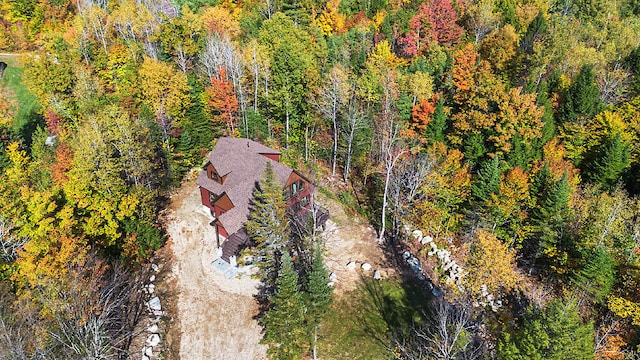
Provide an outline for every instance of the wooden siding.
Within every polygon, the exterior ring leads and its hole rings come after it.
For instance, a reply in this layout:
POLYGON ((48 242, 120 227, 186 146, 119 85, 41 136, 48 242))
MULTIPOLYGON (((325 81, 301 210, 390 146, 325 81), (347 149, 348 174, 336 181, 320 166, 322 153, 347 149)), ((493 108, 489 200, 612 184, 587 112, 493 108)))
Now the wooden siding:
POLYGON ((304 197, 309 196, 310 200, 309 204, 298 211, 299 213, 304 209, 308 209, 312 200, 313 186, 308 180, 300 175, 294 171, 291 174, 284 189, 286 195, 290 195, 287 201, 287 208, 292 208, 296 204, 300 202, 304 197), (291 186, 297 182, 301 182, 304 186, 303 190, 299 191, 292 195, 291 194, 291 186))
POLYGON ((228 238, 228 233, 225 228, 224 228, 220 222, 217 222, 216 224, 218 233, 220 237, 228 238))
POLYGON ((209 191, 205 189, 202 187, 200 187, 200 189, 202 204, 210 208, 211 210, 211 204, 209 198, 209 191))
POLYGON ((280 162, 279 157, 281 156, 278 154, 260 154, 274 161, 279 162, 280 162))

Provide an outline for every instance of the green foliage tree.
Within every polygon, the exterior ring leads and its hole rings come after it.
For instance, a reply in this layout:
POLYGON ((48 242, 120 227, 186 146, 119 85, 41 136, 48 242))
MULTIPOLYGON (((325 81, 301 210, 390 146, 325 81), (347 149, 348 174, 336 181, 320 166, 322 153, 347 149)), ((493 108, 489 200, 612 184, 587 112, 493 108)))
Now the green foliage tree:
POLYGON ((569 186, 567 173, 557 182, 549 183, 551 178, 547 177, 547 183, 541 186, 536 183, 535 190, 542 188, 543 192, 538 194, 538 198, 536 206, 532 212, 532 223, 534 227, 534 231, 538 244, 535 256, 549 262, 551 268, 557 272, 566 272, 566 267, 568 259, 568 238, 571 235, 565 232, 570 216, 569 200, 571 193, 569 186))
POLYGON ((601 146, 601 150, 597 153, 596 157, 587 172, 589 179, 595 183, 602 185, 604 189, 613 190, 621 180, 623 173, 630 167, 629 152, 629 145, 623 143, 620 134, 616 134, 613 138, 607 139, 601 146))
POLYGON ((600 247, 593 252, 585 265, 575 273, 574 280, 577 286, 585 290, 594 301, 601 302, 605 300, 610 293, 616 280, 615 278, 616 272, 615 265, 612 256, 604 247, 600 247))
POLYGON ((313 48, 310 35, 285 15, 281 13, 276 13, 270 19, 265 21, 259 33, 258 42, 266 48, 270 61, 270 67, 272 75, 272 83, 268 99, 273 114, 283 122, 285 133, 285 144, 289 147, 292 127, 298 128, 303 115, 308 107, 306 100, 310 91, 314 86, 317 71, 313 59, 313 48))
POLYGON ((565 97, 565 101, 560 110, 560 118, 561 122, 576 122, 582 124, 588 119, 592 118, 601 110, 602 106, 600 99, 600 92, 597 85, 592 65, 584 65, 567 91, 565 97))
POLYGON ((270 160, 267 160, 263 177, 253 193, 252 207, 249 214, 249 220, 244 224, 247 232, 257 248, 256 264, 261 272, 261 278, 267 287, 274 285, 280 256, 284 252, 289 239, 289 229, 283 192, 283 188, 276 178, 270 160))
POLYGON ((577 304, 573 301, 564 303, 560 300, 556 299, 550 302, 544 310, 529 308, 522 321, 522 325, 518 330, 510 329, 503 330, 502 335, 498 342, 497 351, 500 358, 506 360, 527 359, 536 360, 593 359, 594 345, 593 327, 591 323, 584 324, 580 316, 577 304))
POLYGON ((332 288, 328 286, 328 271, 324 265, 322 251, 319 245, 316 249, 310 273, 309 272, 307 283, 307 308, 308 324, 313 334, 313 339, 312 339, 314 358, 316 357, 317 330, 332 301, 332 288))
POLYGON ((264 336, 261 342, 269 346, 267 353, 270 358, 277 359, 301 359, 303 354, 307 349, 305 315, 306 309, 299 283, 299 277, 293 267, 291 257, 286 250, 281 257, 281 264, 277 276, 275 293, 270 299, 272 306, 261 321, 264 326, 264 336))
POLYGON ((425 131, 427 140, 430 144, 436 142, 444 142, 447 128, 448 124, 448 112, 445 106, 443 97, 440 97, 437 102, 433 113, 431 116, 431 121, 427 125, 425 131))
POLYGON ((520 42, 520 48, 525 52, 531 54, 533 53, 533 47, 535 42, 540 40, 543 35, 548 31, 548 24, 544 14, 541 10, 529 25, 528 24, 527 30, 520 42))
POLYGON ((498 193, 500 186, 500 176, 502 172, 501 169, 502 164, 499 156, 495 155, 493 159, 487 160, 483 163, 474 180, 471 187, 471 191, 475 201, 482 205, 491 199, 491 195, 498 193))

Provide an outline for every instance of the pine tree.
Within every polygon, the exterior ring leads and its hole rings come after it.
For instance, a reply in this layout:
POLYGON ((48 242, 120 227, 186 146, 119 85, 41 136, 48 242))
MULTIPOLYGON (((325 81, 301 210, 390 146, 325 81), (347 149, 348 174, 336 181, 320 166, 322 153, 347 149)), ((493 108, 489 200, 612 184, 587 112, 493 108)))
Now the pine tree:
POLYGON ((491 199, 491 194, 497 194, 500 186, 501 164, 499 156, 494 156, 494 158, 483 163, 481 168, 478 172, 476 177, 472 185, 472 194, 476 201, 482 204, 486 203, 487 201, 491 199))
POLYGON ((583 324, 575 302, 569 302, 565 303, 560 300, 556 299, 549 303, 544 311, 536 309, 529 309, 523 320, 522 326, 517 330, 508 331, 504 330, 501 338, 498 342, 497 350, 499 358, 507 360, 525 359, 540 360, 593 359, 594 346, 593 323, 583 324))
POLYGON ((276 282, 276 294, 269 299, 273 306, 265 315, 262 321, 264 328, 264 336, 261 342, 269 347, 267 351, 268 356, 273 359, 300 359, 307 347, 305 316, 306 310, 298 282, 299 278, 293 267, 290 255, 285 251, 282 255, 280 268, 276 282))
POLYGON ((599 248, 593 252, 590 252, 588 261, 577 273, 574 278, 574 282, 581 288, 585 290, 592 297, 594 301, 599 302, 604 301, 610 293, 615 282, 615 265, 611 254, 603 248, 599 248))
POLYGON ((313 348, 314 358, 316 358, 316 346, 317 330, 322 318, 326 312, 332 301, 332 288, 328 286, 328 272, 324 265, 322 252, 319 245, 316 249, 314 259, 312 264, 311 271, 308 276, 307 291, 308 289, 307 312, 309 323, 309 327, 313 334, 313 348))
POLYGON ((606 141, 598 157, 593 163, 591 171, 587 174, 592 181, 601 185, 606 189, 611 190, 615 187, 620 180, 623 173, 630 165, 629 158, 629 146, 622 143, 619 133, 612 139, 606 141))
POLYGON ((431 144, 435 142, 445 142, 445 133, 447 126, 447 121, 448 115, 446 109, 444 105, 444 100, 441 96, 436 103, 435 110, 431 116, 432 120, 427 124, 425 131, 426 137, 429 143, 431 144))
POLYGON ((584 65, 569 88, 565 98, 565 102, 560 110, 561 118, 561 122, 582 122, 593 117, 601 110, 602 106, 600 98, 600 93, 598 88, 593 70, 593 66, 589 65, 584 65))
POLYGON ((289 240, 289 230, 286 218, 286 205, 281 184, 277 180, 270 162, 272 160, 267 160, 265 171, 258 187, 254 190, 252 204, 248 220, 245 224, 246 231, 256 246, 257 252, 255 262, 261 272, 261 278, 267 287, 273 286, 277 270, 278 258, 289 240))
POLYGON ((533 53, 533 46, 535 42, 541 38, 543 34, 547 32, 548 28, 548 24, 545 17, 543 12, 541 10, 538 14, 529 25, 525 34, 523 38, 520 43, 521 49, 525 52, 531 54, 533 53))
POLYGON ((536 256, 545 259, 550 262, 551 268, 557 271, 562 271, 567 260, 569 250, 563 243, 563 238, 568 234, 564 234, 565 224, 569 217, 570 212, 569 201, 571 193, 569 185, 567 172, 566 171, 562 178, 547 188, 538 200, 538 204, 532 215, 533 224, 537 234, 539 243, 536 256))

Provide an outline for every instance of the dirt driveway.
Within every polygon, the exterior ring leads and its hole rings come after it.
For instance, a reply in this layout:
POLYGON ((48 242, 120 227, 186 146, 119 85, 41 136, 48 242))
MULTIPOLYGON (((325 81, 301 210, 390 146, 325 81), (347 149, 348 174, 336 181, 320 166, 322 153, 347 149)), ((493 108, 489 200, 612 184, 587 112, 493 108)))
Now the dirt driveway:
POLYGON ((171 204, 165 217, 165 226, 169 235, 167 261, 171 268, 164 282, 174 288, 168 293, 173 293, 170 303, 170 319, 167 338, 171 339, 169 355, 169 359, 208 360, 265 359, 266 347, 259 344, 261 337, 261 328, 254 318, 258 311, 258 307, 253 297, 256 290, 257 281, 245 276, 241 278, 227 279, 212 267, 211 263, 216 257, 216 242, 206 214, 201 208, 200 194, 195 182, 191 181, 183 185, 181 189, 171 197, 171 204))

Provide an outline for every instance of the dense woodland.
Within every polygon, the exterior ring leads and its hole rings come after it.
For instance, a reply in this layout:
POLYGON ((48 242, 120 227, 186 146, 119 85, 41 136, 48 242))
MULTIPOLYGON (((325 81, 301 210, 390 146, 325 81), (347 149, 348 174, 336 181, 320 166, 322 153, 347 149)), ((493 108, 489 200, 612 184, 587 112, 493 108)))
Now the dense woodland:
MULTIPOLYGON (((416 242, 402 230, 407 225, 433 237, 439 247, 449 249, 465 272, 460 284, 447 281, 445 272, 436 268, 432 281, 445 293, 429 320, 389 330, 388 357, 406 358, 597 359, 636 359, 640 336, 640 97, 640 3, 636 0, 328 0, 248 0, 243 2, 208 0, 10 0, 0 3, 0 51, 21 53, 22 82, 36 102, 26 111, 23 97, 3 82, 0 105, 0 359, 125 357, 141 302, 134 287, 147 260, 165 241, 158 219, 166 194, 194 167, 199 167, 218 136, 248 137, 283 150, 283 162, 338 185, 337 197, 373 222, 383 246, 416 248, 416 242), (486 306, 486 296, 500 300, 501 307, 486 306)), ((264 268, 273 286, 272 303, 299 301, 301 256, 283 256, 264 268)), ((289 315, 270 310, 266 317, 265 343, 278 344, 277 318, 289 315)), ((269 352, 276 358, 296 358, 311 349, 305 342, 287 338, 287 353, 269 352)), ((424 262, 430 258, 424 249, 415 253, 424 262)))

